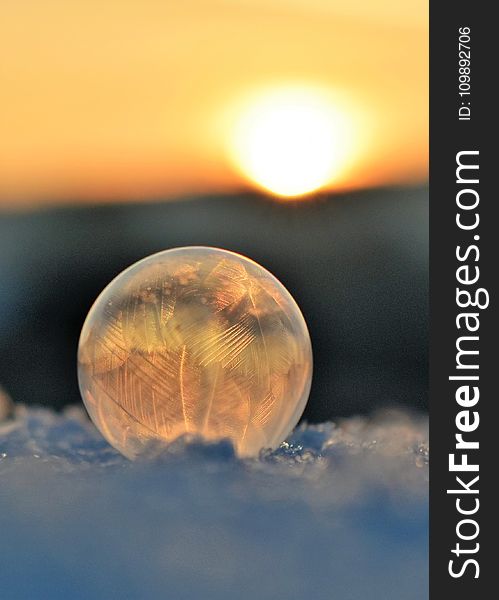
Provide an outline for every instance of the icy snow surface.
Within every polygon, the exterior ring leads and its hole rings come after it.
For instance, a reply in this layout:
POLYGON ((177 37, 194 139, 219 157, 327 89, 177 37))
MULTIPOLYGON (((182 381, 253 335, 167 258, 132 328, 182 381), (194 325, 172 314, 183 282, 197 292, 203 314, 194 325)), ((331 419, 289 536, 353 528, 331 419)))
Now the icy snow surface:
POLYGON ((0 424, 0 600, 116 599, 263 600, 422 600, 427 598, 427 511, 428 459, 426 418, 386 412, 370 420, 356 418, 314 426, 302 426, 276 451, 263 451, 258 459, 239 461, 227 441, 208 445, 200 440, 178 439, 156 458, 131 463, 109 447, 78 407, 58 415, 50 410, 18 407, 13 416, 0 424))

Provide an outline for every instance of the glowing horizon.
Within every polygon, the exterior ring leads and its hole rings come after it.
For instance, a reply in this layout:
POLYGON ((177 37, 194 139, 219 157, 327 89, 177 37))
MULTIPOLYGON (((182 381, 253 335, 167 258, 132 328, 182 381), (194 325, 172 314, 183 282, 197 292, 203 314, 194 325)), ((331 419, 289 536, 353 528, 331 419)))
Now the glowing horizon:
POLYGON ((0 42, 3 88, 0 145, 0 206, 79 200, 114 199, 121 200, 236 191, 244 188, 267 189, 261 175, 255 177, 229 152, 234 137, 249 113, 241 112, 229 128, 219 129, 220 119, 232 117, 235 106, 267 89, 277 90, 298 81, 303 89, 342 90, 352 101, 353 111, 342 104, 304 118, 316 132, 316 142, 325 149, 328 143, 319 130, 334 120, 333 137, 341 136, 343 127, 354 132, 351 141, 353 148, 346 165, 338 165, 338 154, 324 165, 308 164, 309 174, 317 167, 319 188, 337 190, 426 181, 427 173, 428 121, 427 2, 416 0, 391 12, 391 0, 377 0, 374 5, 357 0, 348 8, 337 0, 251 1, 206 3, 198 0, 183 4, 169 0, 159 3, 154 0, 111 0, 97 9, 83 0, 67 3, 45 0, 43 4, 22 0, 17 3, 4 3, 0 9, 0 42))
MULTIPOLYGON (((350 164, 361 159, 360 130, 361 117, 345 100, 341 101, 329 90, 302 84, 295 84, 262 90, 249 96, 235 112, 232 127, 228 127, 229 151, 231 161, 246 179, 265 191, 283 198, 299 198, 339 182, 344 178, 350 164)), ((368 138, 368 131, 363 131, 364 137, 368 138)))

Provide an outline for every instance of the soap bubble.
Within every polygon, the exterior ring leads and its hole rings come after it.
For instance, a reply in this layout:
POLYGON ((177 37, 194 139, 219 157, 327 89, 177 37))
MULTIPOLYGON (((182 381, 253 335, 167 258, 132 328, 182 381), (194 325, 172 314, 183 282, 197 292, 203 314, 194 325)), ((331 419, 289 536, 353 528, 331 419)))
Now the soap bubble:
POLYGON ((297 424, 308 398, 312 373, 312 357, 310 339, 303 316, 290 294, 276 278, 252 260, 225 250, 203 247, 185 247, 160 252, 137 262, 119 275, 105 288, 92 307, 82 329, 78 353, 78 376, 82 397, 92 419, 107 440, 127 457, 134 458, 150 450, 152 442, 170 441, 183 434, 199 435, 209 439, 229 438, 240 455, 256 455, 262 447, 276 447, 297 424))

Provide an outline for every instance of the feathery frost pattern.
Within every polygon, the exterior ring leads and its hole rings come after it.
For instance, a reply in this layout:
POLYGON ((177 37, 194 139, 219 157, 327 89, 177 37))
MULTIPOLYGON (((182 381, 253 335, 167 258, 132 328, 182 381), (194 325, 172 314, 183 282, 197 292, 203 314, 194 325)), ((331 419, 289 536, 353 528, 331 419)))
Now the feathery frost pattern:
POLYGON ((170 440, 182 434, 199 434, 209 439, 230 438, 240 453, 246 455, 256 454, 261 447, 274 447, 296 425, 308 396, 312 365, 310 342, 303 317, 290 295, 276 279, 256 263, 230 252, 207 248, 183 248, 164 252, 145 259, 124 272, 108 286, 92 308, 83 329, 79 349, 79 374, 81 391, 89 413, 107 439, 127 456, 134 457, 144 451, 152 440, 170 440))

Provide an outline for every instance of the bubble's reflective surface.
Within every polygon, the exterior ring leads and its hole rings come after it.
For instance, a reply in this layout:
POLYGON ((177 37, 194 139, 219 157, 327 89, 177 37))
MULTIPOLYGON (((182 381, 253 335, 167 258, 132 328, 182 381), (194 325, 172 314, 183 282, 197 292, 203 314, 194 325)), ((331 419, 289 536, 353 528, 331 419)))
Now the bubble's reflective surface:
POLYGON ((131 459, 145 450, 151 440, 170 440, 184 433, 199 434, 209 439, 230 438, 241 455, 254 455, 263 447, 273 447, 279 444, 299 420, 309 394, 312 370, 311 344, 304 319, 294 300, 278 280, 255 262, 234 253, 212 248, 188 247, 165 251, 146 258, 127 269, 110 283, 92 306, 82 331, 78 354, 78 373, 81 392, 91 418, 109 442, 131 459))

